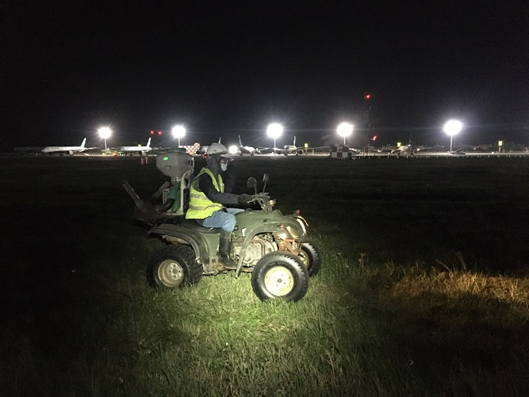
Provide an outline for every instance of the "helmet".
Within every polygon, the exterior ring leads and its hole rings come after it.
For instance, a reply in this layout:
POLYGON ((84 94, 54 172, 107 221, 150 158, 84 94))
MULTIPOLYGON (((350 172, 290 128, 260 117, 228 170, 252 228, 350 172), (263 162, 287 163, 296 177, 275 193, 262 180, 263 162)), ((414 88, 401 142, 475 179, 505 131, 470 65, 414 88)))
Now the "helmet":
POLYGON ((226 155, 229 153, 228 152, 225 146, 219 143, 212 143, 208 148, 206 152, 207 155, 210 156, 216 154, 222 155, 226 155))

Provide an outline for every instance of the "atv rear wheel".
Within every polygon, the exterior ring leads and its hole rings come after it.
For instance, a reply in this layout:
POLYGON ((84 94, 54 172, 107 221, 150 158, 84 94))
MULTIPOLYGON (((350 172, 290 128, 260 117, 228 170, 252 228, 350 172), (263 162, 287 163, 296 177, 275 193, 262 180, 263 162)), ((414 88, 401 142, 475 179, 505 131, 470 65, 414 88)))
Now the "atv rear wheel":
POLYGON ((315 276, 319 271, 321 267, 322 261, 322 255, 320 249, 310 241, 301 244, 301 251, 299 257, 304 264, 307 268, 309 276, 315 276))
POLYGON ((269 299, 273 299, 282 298, 288 301, 296 302, 304 297, 308 289, 309 277, 308 270, 298 257, 286 252, 272 252, 262 257, 256 265, 252 273, 252 288, 257 297, 262 301, 269 299))
POLYGON ((174 288, 182 286, 185 284, 196 284, 201 280, 203 270, 201 265, 197 263, 195 254, 192 248, 186 245, 171 245, 161 249, 154 254, 149 262, 147 272, 147 276, 151 285, 158 287, 174 288))

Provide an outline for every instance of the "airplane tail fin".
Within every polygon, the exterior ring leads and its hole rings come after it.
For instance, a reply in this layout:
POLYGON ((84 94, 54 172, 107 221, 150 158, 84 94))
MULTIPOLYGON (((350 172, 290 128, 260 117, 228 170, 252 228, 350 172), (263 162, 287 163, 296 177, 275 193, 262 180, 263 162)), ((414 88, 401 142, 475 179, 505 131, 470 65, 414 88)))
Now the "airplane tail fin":
POLYGON ((293 142, 293 146, 296 146, 296 136, 294 136, 293 142))
POLYGON ((240 135, 238 135, 239 143, 239 144, 242 148, 242 143, 240 135))
POLYGON ((85 146, 86 140, 86 138, 84 138, 81 145, 79 146, 82 148, 86 147, 85 146))
POLYGON ((151 140, 150 136, 149 138, 146 146, 149 147, 150 147, 151 140))

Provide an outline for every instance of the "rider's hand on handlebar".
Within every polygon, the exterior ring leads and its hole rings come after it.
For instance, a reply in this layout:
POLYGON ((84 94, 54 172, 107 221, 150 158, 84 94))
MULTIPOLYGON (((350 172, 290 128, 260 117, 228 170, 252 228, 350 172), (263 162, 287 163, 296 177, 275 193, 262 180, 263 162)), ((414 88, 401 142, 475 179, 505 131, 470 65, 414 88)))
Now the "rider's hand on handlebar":
POLYGON ((252 196, 248 194, 242 194, 238 196, 238 205, 246 205, 252 200, 252 196))

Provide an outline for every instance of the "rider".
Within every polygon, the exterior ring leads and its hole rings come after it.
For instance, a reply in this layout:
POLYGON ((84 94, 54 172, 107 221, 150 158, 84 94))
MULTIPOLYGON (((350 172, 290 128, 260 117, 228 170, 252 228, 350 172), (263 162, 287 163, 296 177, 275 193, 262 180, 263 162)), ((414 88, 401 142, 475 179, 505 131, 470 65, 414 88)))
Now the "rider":
POLYGON ((236 223, 235 214, 245 210, 238 208, 226 208, 225 205, 232 205, 246 206, 251 198, 248 194, 237 195, 232 193, 235 183, 235 177, 231 166, 227 166, 234 159, 228 155, 226 147, 219 143, 211 143, 206 152, 207 157, 206 167, 202 168, 191 184, 189 208, 186 214, 186 219, 194 219, 204 227, 213 228, 221 228, 219 246, 219 257, 221 262, 225 267, 234 269, 238 266, 229 256, 231 248, 230 234, 234 230, 236 223))

